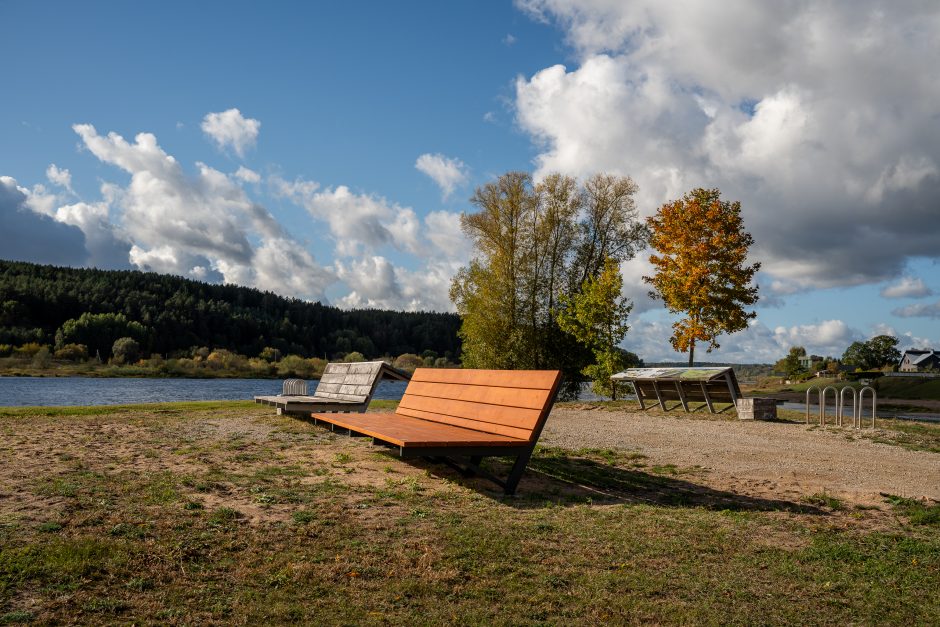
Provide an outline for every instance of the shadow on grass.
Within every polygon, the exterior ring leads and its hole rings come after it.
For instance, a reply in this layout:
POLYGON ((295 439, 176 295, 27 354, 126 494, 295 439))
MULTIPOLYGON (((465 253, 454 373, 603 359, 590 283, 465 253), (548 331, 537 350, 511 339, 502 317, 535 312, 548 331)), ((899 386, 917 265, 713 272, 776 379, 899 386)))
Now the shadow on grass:
MULTIPOLYGON (((783 511, 803 514, 826 515, 826 510, 804 503, 755 497, 714 489, 693 481, 673 466, 646 468, 628 467, 572 453, 565 453, 554 450, 549 452, 540 451, 533 456, 520 483, 515 497, 506 497, 499 487, 484 479, 476 477, 468 478, 445 465, 423 460, 402 460, 436 476, 456 482, 489 497, 502 500, 510 506, 524 509, 562 505, 576 505, 588 502, 610 504, 646 504, 670 507, 699 507, 712 510, 749 511, 783 511)), ((504 477, 508 474, 511 460, 491 459, 484 463, 493 474, 504 477)))

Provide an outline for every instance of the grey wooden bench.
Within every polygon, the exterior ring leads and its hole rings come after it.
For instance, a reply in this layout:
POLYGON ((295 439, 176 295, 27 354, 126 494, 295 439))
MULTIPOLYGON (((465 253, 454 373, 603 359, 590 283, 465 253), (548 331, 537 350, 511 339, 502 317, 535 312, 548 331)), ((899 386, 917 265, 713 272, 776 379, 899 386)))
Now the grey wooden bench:
POLYGON ((284 393, 278 395, 254 396, 255 402, 276 407, 278 414, 294 414, 307 416, 312 412, 365 412, 381 378, 408 380, 408 374, 381 361, 349 363, 328 363, 313 395, 290 393, 305 390, 296 379, 290 379, 284 383, 284 393))

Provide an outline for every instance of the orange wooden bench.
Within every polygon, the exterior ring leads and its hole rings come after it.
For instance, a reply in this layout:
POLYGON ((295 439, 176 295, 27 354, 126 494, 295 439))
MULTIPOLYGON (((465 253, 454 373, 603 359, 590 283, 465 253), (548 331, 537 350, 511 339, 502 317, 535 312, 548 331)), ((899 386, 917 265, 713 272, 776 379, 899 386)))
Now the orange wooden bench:
POLYGON ((447 463, 469 476, 480 475, 503 487, 506 494, 514 493, 552 407, 561 379, 561 371, 523 371, 419 368, 415 371, 395 413, 336 414, 312 413, 313 420, 373 438, 374 443, 396 448, 402 458, 424 457, 447 463), (515 456, 513 467, 505 480, 496 477, 480 468, 481 459, 490 456, 515 456))

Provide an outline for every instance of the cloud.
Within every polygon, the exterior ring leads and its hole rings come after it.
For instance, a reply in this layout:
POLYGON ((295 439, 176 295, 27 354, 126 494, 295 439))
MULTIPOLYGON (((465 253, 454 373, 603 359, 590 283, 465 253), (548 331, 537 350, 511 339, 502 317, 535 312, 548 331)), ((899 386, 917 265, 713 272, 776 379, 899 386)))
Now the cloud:
POLYGON ((269 179, 276 195, 290 199, 304 207, 313 218, 324 222, 333 240, 338 258, 334 263, 337 278, 351 288, 350 293, 338 300, 336 304, 343 307, 372 307, 413 310, 453 311, 449 297, 450 282, 457 270, 470 259, 471 246, 460 229, 460 217, 458 213, 442 211, 429 212, 422 221, 411 207, 403 207, 375 194, 356 193, 344 185, 323 189, 318 182, 301 179, 290 181, 274 176, 269 179), (379 252, 386 247, 413 254, 418 260, 417 269, 411 270, 395 264, 379 252))
POLYGON ((916 298, 929 296, 934 293, 920 278, 907 276, 903 276, 894 284, 884 287, 879 294, 886 298, 916 298))
POLYGON ((130 269, 131 265, 129 257, 132 245, 125 234, 111 222, 109 204, 105 202, 91 203, 80 202, 61 206, 56 210, 55 217, 59 222, 75 226, 81 229, 85 236, 88 253, 87 265, 103 269, 130 269))
MULTIPOLYGON (((324 290, 335 278, 332 272, 316 263, 312 256, 290 237, 266 209, 250 199, 240 185, 227 175, 199 162, 195 176, 187 175, 175 159, 163 151, 152 134, 140 133, 132 144, 116 133, 100 136, 92 125, 78 124, 73 127, 91 153, 101 161, 119 167, 132 175, 127 188, 112 186, 103 189, 121 211, 122 229, 131 245, 127 256, 137 268, 207 280, 219 280, 313 300, 322 299, 324 290)), ((68 208, 74 220, 104 217, 104 208, 86 205, 68 208)))
POLYGON ((347 262, 340 260, 336 262, 337 276, 352 290, 337 302, 339 306, 350 308, 376 308, 415 311, 453 311, 454 307, 449 298, 448 292, 452 278, 457 268, 451 263, 432 261, 418 270, 412 271, 395 266, 387 259, 381 256, 373 256, 347 262))
POLYGON ((931 304, 919 303, 910 305, 892 310, 892 314, 896 316, 905 318, 916 317, 922 317, 934 319, 940 319, 940 301, 931 304))
POLYGON ((54 164, 50 164, 47 169, 46 172, 47 179, 54 184, 59 186, 71 193, 73 193, 71 182, 71 175, 68 169, 60 169, 54 164))
POLYGON ((513 45, 517 42, 517 38, 513 35, 511 33, 507 33, 502 40, 503 44, 510 48, 513 45))
POLYGON ((940 225, 935 199, 940 195, 940 54, 933 34, 940 25, 940 6, 924 3, 902 11, 887 11, 875 0, 818 4, 790 1, 769 4, 701 2, 527 0, 516 3, 536 19, 557 22, 577 55, 574 67, 552 66, 515 82, 516 121, 540 148, 536 161, 539 174, 555 170, 579 176, 600 170, 631 175, 639 184, 638 206, 645 215, 696 186, 720 187, 725 198, 742 201, 745 225, 755 236, 754 257, 764 262, 763 272, 785 289, 799 290, 880 282, 899 276, 911 257, 938 258, 936 235, 940 225))
POLYGON ((258 184, 261 180, 261 176, 256 172, 243 166, 240 166, 233 176, 247 183, 258 184))
POLYGON ((434 181, 442 191, 444 200, 451 196, 458 186, 464 185, 468 180, 468 167, 458 159, 449 158, 441 154, 433 154, 427 153, 419 156, 415 163, 415 167, 434 181))
POLYGON ((85 237, 80 228, 59 222, 48 215, 34 211, 30 207, 28 201, 28 190, 19 187, 15 179, 5 176, 0 176, 0 248, 2 259, 71 266, 81 266, 86 262, 88 255, 85 245, 85 237))
POLYGON ((245 118, 237 108, 233 108, 226 111, 206 114, 201 125, 203 132, 213 140, 220 149, 230 148, 240 157, 244 157, 245 151, 255 146, 261 125, 260 121, 250 118, 245 118))
MULTIPOLYGON (((720 348, 708 354, 704 348, 696 351, 695 360, 734 363, 773 363, 784 357, 792 346, 802 346, 811 354, 840 357, 851 342, 864 338, 860 332, 851 328, 842 320, 829 320, 814 324, 770 328, 758 320, 752 320, 746 329, 734 334, 719 336, 720 348)), ((631 328, 624 341, 624 346, 649 362, 668 361, 687 361, 688 355, 673 352, 668 338, 672 335, 671 322, 659 319, 650 320, 641 317, 631 321, 631 328)))

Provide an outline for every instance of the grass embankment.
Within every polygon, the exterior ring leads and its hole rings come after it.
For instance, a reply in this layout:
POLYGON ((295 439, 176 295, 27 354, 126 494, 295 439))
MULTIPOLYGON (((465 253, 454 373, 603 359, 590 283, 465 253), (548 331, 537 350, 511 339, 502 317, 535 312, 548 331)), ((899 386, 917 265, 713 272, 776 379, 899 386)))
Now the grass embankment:
POLYGON ((502 498, 490 485, 423 462, 406 463, 355 440, 249 403, 187 403, 107 408, 3 409, 0 421, 0 622, 171 623, 561 623, 610 622, 810 624, 837 623, 937 624, 940 620, 940 512, 938 506, 892 497, 880 510, 856 509, 823 494, 792 502, 766 500, 696 487, 696 474, 670 465, 649 467, 637 451, 541 449, 534 457, 518 498, 502 498))
POLYGON ((940 400, 940 379, 934 378, 892 377, 883 377, 875 380, 873 384, 879 395, 888 398, 919 400, 940 400))

